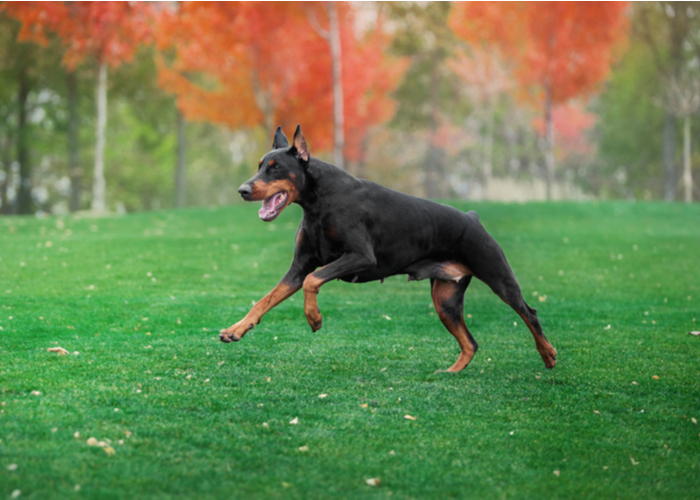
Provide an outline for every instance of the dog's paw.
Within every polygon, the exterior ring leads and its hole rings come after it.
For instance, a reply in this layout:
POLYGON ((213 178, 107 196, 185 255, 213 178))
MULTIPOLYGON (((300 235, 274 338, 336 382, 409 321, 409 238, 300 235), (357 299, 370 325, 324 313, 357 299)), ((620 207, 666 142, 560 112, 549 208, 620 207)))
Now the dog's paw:
POLYGON ((556 360, 557 352, 555 348, 550 345, 548 348, 546 347, 539 351, 544 362, 547 368, 550 369, 554 368, 556 364, 556 360))
POLYGON ((307 321, 311 328, 313 332, 318 331, 322 326, 322 316, 318 307, 316 299, 316 294, 305 294, 304 311, 307 321))
POLYGON ((249 330, 253 329, 255 325, 251 322, 244 319, 235 324, 228 328, 220 331, 219 338, 222 342, 229 343, 233 341, 239 341, 249 330))
POLYGON ((308 313, 306 316, 308 322, 313 332, 320 330, 322 326, 322 316, 317 309, 314 314, 309 315, 308 313))

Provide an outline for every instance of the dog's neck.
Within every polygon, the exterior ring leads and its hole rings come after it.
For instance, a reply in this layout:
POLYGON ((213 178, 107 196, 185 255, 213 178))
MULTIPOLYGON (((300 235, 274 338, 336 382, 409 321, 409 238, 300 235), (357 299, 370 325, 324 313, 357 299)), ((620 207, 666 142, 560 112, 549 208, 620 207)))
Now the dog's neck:
POLYGON ((333 198, 333 193, 345 191, 358 180, 347 172, 334 165, 315 158, 310 158, 308 165, 305 168, 304 184, 300 191, 301 197, 297 202, 308 216, 313 216, 323 209, 322 204, 333 198))

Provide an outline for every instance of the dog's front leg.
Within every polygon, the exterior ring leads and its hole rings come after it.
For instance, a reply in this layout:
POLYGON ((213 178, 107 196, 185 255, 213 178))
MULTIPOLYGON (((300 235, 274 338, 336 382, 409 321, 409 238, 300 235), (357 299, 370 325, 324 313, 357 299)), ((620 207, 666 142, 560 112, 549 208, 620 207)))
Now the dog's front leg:
POLYGON ((325 283, 334 279, 344 277, 354 273, 360 273, 369 270, 376 266, 376 259, 373 253, 370 249, 368 252, 360 253, 346 253, 337 260, 325 266, 306 276, 303 283, 304 297, 304 310, 308 322, 314 332, 320 329, 322 325, 322 317, 319 310, 317 302, 317 295, 321 286, 325 283))
POLYGON ((291 282, 283 279, 279 284, 259 301, 254 306, 243 319, 226 329, 221 331, 219 337, 222 342, 239 341, 246 333, 257 325, 264 314, 277 305, 288 298, 301 288, 301 284, 297 282, 291 282))
POLYGON ((254 306, 243 319, 220 333, 219 338, 224 342, 238 341, 259 322, 263 315, 277 305, 291 296, 302 287, 303 282, 308 273, 315 269, 319 264, 306 236, 305 230, 301 226, 297 233, 294 257, 291 267, 278 285, 260 300, 254 306))

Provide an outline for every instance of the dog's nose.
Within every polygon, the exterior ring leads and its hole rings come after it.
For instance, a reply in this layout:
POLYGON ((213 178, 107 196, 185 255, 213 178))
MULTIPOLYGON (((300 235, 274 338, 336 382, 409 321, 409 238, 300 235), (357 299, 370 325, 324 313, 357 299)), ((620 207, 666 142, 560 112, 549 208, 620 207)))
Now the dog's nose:
POLYGON ((241 196, 244 200, 248 200, 250 197, 252 193, 252 188, 249 184, 245 183, 239 187, 238 191, 241 196))

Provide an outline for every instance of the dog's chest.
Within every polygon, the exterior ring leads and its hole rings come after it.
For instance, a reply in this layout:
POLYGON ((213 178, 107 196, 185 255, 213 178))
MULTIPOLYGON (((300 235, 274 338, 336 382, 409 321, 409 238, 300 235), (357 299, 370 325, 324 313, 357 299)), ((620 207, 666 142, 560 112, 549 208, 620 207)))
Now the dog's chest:
POLYGON ((341 239, 341 232, 337 226, 328 220, 324 221, 318 221, 306 222, 304 226, 307 235, 311 246, 316 256, 323 266, 339 258, 345 251, 345 246, 341 239))

